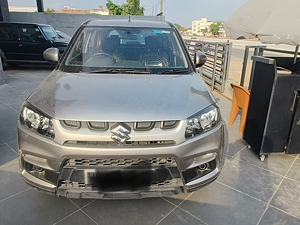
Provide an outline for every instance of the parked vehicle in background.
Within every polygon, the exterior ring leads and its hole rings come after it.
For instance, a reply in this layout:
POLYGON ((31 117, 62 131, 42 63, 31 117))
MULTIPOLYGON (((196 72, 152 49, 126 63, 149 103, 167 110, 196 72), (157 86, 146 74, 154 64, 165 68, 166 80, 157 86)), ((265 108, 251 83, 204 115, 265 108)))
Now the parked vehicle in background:
POLYGON ((71 41, 69 40, 71 40, 71 36, 68 35, 61 31, 57 30, 56 31, 56 32, 60 38, 67 40, 71 41))
POLYGON ((47 49, 44 53, 45 59, 58 62, 56 68, 30 95, 22 105, 18 125, 19 162, 23 179, 29 184, 37 189, 61 196, 72 198, 97 198, 106 199, 158 197, 195 191, 215 180, 220 172, 223 152, 228 146, 227 128, 221 116, 219 108, 196 69, 205 63, 206 55, 196 51, 193 62, 178 31, 171 23, 165 22, 114 20, 91 20, 84 23, 75 34, 62 57, 57 48, 47 49))
POLYGON ((10 65, 17 65, 23 63, 47 63, 43 57, 43 53, 47 48, 54 47, 59 49, 60 53, 63 53, 65 49, 68 44, 69 40, 64 38, 59 37, 55 30, 52 26, 44 24, 25 23, 7 22, 0 22, 0 54, 2 61, 10 65))

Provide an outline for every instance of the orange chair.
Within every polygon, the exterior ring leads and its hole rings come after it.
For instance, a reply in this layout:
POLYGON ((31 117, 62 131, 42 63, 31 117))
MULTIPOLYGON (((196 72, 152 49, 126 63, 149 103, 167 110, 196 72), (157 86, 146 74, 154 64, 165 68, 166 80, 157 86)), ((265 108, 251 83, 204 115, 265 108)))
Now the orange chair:
POLYGON ((250 96, 250 91, 249 91, 238 85, 232 84, 231 85, 232 89, 233 87, 233 96, 231 112, 230 114, 229 127, 231 127, 237 116, 239 109, 242 109, 242 114, 240 124, 239 134, 241 135, 243 132, 245 127, 247 112, 248 112, 248 108, 250 96))

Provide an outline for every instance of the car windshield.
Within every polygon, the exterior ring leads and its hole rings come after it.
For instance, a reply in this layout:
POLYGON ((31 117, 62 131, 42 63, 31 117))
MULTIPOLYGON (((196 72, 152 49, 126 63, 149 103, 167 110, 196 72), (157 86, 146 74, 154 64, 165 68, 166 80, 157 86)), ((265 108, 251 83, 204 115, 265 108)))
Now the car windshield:
POLYGON ((171 74, 173 70, 177 74, 182 73, 187 73, 190 71, 186 57, 175 33, 173 29, 160 29, 132 27, 133 28, 116 27, 112 28, 104 27, 85 27, 69 51, 68 55, 62 63, 60 70, 67 72, 83 72, 106 73, 122 73, 153 74, 151 73, 171 74))
POLYGON ((41 28, 43 32, 47 38, 48 40, 52 40, 56 38, 58 38, 58 34, 56 32, 53 27, 49 26, 41 26, 41 28))

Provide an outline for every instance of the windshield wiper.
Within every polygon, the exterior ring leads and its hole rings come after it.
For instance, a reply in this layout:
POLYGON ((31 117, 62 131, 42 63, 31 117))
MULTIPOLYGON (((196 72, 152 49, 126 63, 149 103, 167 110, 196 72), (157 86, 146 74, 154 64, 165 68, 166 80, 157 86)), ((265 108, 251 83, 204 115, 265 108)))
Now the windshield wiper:
POLYGON ((180 70, 176 70, 170 69, 172 70, 168 70, 160 72, 159 74, 174 74, 187 73, 190 71, 188 70, 182 70, 184 69, 180 70))
POLYGON ((97 70, 88 71, 91 73, 123 73, 138 74, 150 74, 150 72, 142 70, 138 70, 124 69, 108 69, 110 70, 104 69, 101 69, 97 70))

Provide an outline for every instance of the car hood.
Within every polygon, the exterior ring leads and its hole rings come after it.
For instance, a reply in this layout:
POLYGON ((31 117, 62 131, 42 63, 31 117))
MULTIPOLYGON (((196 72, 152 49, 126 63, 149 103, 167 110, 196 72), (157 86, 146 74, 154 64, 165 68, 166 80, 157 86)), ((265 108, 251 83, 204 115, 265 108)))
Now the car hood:
POLYGON ((27 99, 28 102, 53 118, 61 120, 79 120, 117 122, 150 121, 180 120, 185 119, 214 103, 214 99, 207 89, 205 84, 197 73, 189 75, 162 75, 118 74, 102 74, 80 73, 73 74, 54 71, 49 75, 27 99))

